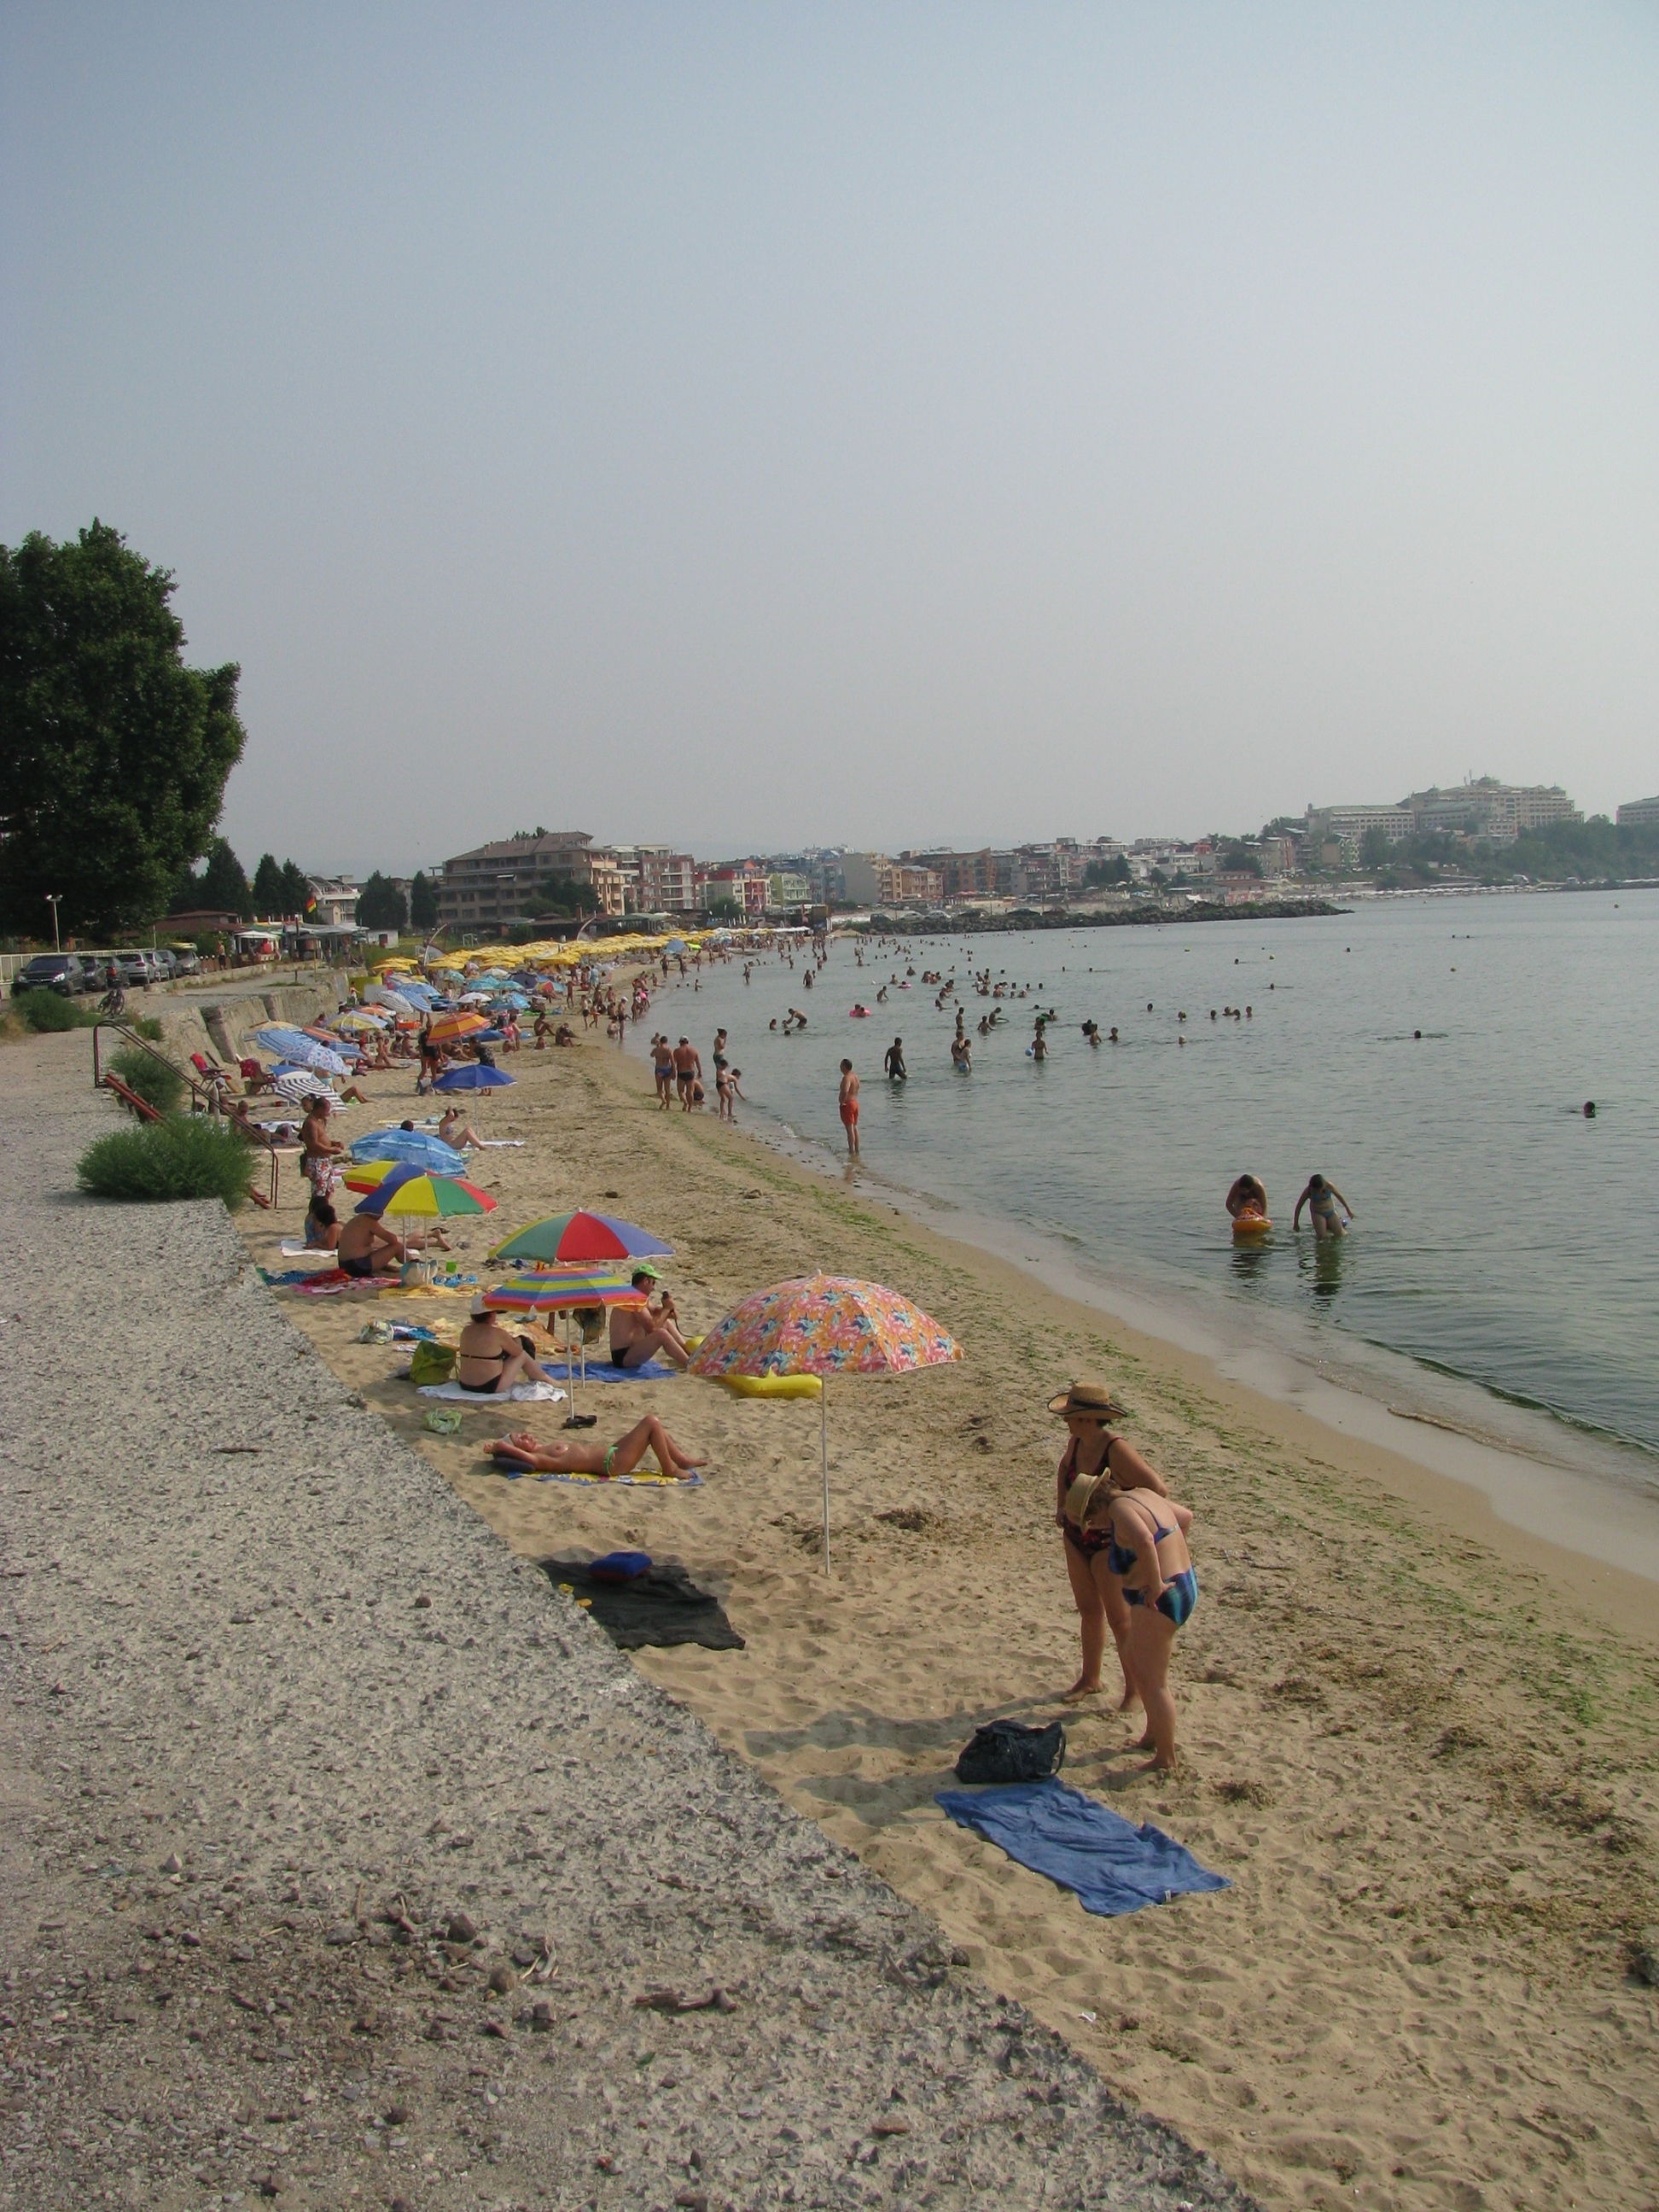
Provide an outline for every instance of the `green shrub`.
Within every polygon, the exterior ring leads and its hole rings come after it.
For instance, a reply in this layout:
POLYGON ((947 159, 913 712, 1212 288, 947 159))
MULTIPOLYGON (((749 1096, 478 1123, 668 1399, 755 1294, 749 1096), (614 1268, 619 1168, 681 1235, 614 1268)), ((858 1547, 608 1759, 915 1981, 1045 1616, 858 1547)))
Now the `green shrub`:
POLYGON ((186 1086, 183 1077, 172 1066, 135 1046, 127 1047, 112 1057, 106 1066, 130 1090, 164 1115, 176 1111, 185 1094, 186 1086))
POLYGON ((216 1118, 170 1115, 158 1122, 112 1132, 95 1140, 81 1158, 76 1171, 79 1186, 89 1194, 122 1200, 168 1202, 217 1197, 233 1212, 243 1206, 248 1195, 252 1158, 243 1138, 216 1118))
POLYGON ((161 1022, 155 1018, 145 1016, 137 1016, 126 1024, 139 1036, 152 1042, 161 1042, 163 1032, 161 1022))
POLYGON ((14 998, 13 1006, 30 1030, 38 1032, 60 1032, 90 1025, 96 1018, 92 1013, 57 992, 47 988, 26 991, 14 998))

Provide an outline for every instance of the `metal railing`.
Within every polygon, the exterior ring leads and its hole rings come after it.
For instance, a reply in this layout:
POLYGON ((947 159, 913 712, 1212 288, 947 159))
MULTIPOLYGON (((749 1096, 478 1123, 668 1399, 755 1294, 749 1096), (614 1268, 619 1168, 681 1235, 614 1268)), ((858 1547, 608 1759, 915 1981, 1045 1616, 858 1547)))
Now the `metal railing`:
POLYGON ((269 1166, 268 1191, 249 1188, 254 1203, 268 1210, 276 1207, 281 1182, 277 1139, 249 1115, 244 1101, 231 1097, 197 1072, 186 1073, 133 1028, 118 1020, 100 1020, 93 1025, 94 1086, 108 1090, 143 1118, 159 1118, 153 1107, 140 1099, 119 1078, 104 1067, 100 1039, 104 1030, 112 1030, 124 1044, 144 1053, 188 1087, 193 1112, 222 1113, 255 1152, 264 1152, 269 1166))

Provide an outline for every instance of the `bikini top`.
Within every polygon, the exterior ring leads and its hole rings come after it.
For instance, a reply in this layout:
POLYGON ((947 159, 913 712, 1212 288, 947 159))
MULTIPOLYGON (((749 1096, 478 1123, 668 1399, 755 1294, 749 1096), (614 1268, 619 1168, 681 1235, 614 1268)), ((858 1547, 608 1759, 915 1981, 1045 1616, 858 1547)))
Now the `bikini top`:
POLYGON ((1079 1440, 1073 1438, 1061 1467, 1071 1477, 1062 1508, 1065 1516, 1080 1528, 1085 1526, 1092 1504, 1103 1490, 1115 1486, 1109 1470, 1109 1454, 1113 1444, 1119 1440, 1114 1433, 1106 1433, 1105 1455, 1098 1472, 1091 1475, 1076 1473, 1079 1440))

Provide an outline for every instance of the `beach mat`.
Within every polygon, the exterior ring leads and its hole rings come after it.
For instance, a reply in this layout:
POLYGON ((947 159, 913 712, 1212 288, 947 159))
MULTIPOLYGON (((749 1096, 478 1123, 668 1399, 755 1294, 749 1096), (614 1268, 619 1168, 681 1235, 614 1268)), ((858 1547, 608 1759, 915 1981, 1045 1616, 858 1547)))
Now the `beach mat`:
POLYGON ((1205 1869, 1182 1845, 1150 1824, 1140 1826, 1051 1776, 1039 1782, 939 1793, 936 1800, 949 1817, 999 1846, 1012 1859, 1077 1893, 1086 1911, 1102 1915, 1125 1915, 1182 1893, 1218 1890, 1231 1886, 1226 1879, 1205 1869))
POLYGON ((733 1630, 718 1599, 694 1585, 683 1565, 653 1564, 645 1573, 622 1585, 593 1578, 585 1562, 550 1559, 539 1562, 556 1587, 565 1589, 593 1618, 619 1648, 629 1650, 648 1645, 668 1646, 694 1644, 713 1650, 742 1650, 745 1640, 733 1630))
POLYGON ((579 1486, 602 1488, 629 1486, 678 1488, 701 1486, 703 1476, 695 1469, 684 1475, 669 1475, 643 1465, 627 1474, 604 1475, 574 1470, 533 1471, 519 1468, 492 1454, 489 1463, 493 1471, 509 1480, 528 1480, 541 1482, 560 1482, 579 1486))
MULTIPOLYGON (((579 1362, 575 1370, 578 1379, 605 1383, 623 1382, 641 1380, 678 1379, 680 1370, 665 1364, 648 1361, 635 1368, 624 1368, 614 1363, 589 1360, 584 1369, 579 1362)), ((564 1363, 543 1362, 544 1372, 561 1381, 570 1380, 570 1368, 564 1363)))
POLYGON ((423 1398, 437 1400, 477 1409, 516 1402, 562 1403, 567 1393, 548 1383, 535 1384, 520 1383, 507 1392, 477 1393, 463 1389, 459 1383, 452 1381, 441 1385, 419 1386, 419 1393, 423 1398))

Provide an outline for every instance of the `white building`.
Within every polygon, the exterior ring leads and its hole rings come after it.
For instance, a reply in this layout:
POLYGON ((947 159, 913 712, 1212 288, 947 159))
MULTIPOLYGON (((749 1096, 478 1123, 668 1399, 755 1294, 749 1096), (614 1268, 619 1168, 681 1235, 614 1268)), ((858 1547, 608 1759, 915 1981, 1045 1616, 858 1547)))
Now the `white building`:
POLYGON ((1659 797, 1621 804, 1616 810, 1616 822, 1619 826, 1659 827, 1659 797))

